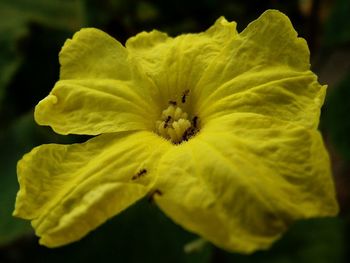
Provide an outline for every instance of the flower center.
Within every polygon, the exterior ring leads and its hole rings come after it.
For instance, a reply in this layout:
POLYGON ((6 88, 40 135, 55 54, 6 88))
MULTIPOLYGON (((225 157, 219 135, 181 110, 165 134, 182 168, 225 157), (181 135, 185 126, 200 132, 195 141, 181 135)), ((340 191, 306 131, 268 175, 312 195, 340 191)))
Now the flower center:
POLYGON ((176 106, 176 103, 171 103, 161 114, 160 120, 156 121, 156 132, 163 137, 171 141, 175 144, 179 144, 183 141, 188 141, 188 139, 195 135, 198 131, 198 117, 194 116, 190 121, 187 113, 182 110, 179 106, 176 106))

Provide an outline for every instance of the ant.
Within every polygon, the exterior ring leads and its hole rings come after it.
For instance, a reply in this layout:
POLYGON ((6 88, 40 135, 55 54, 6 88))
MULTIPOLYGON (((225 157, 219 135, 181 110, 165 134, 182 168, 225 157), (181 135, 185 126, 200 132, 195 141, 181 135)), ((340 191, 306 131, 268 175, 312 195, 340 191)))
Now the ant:
POLYGON ((167 128, 169 123, 171 119, 171 116, 167 116, 167 118, 164 123, 164 128, 167 128))
POLYGON ((181 103, 185 103, 188 95, 189 95, 190 89, 189 91, 188 89, 184 91, 182 97, 181 101, 183 102, 181 103))
POLYGON ((132 180, 135 180, 143 176, 147 173, 147 170, 145 169, 141 169, 139 172, 132 177, 132 180))
POLYGON ((197 128, 198 122, 198 116, 194 116, 192 120, 193 127, 196 128, 197 128))

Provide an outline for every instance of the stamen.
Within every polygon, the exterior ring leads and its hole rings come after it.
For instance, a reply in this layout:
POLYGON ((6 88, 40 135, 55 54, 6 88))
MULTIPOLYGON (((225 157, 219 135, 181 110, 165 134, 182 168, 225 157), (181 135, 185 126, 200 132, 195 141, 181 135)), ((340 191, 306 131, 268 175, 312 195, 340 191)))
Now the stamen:
POLYGON ((178 144, 182 142, 182 141, 186 141, 195 134, 198 130, 198 116, 193 117, 191 122, 188 118, 188 114, 175 104, 169 103, 170 105, 163 111, 160 119, 156 123, 156 132, 163 137, 167 139, 172 141, 173 143, 178 144))
POLYGON ((177 107, 175 110, 174 117, 175 120, 177 120, 182 116, 182 112, 181 108, 177 107))

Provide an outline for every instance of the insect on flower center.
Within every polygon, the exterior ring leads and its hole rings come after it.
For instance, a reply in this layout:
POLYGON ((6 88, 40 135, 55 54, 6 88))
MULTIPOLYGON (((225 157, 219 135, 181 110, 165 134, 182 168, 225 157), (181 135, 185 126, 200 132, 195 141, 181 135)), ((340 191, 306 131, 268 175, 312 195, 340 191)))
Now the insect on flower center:
POLYGON ((160 119, 156 123, 156 130, 158 134, 167 139, 172 141, 174 144, 178 144, 184 141, 188 141, 188 139, 195 135, 198 131, 197 125, 197 121, 198 117, 195 116, 189 119, 189 115, 178 106, 174 103, 169 102, 170 105, 162 112, 160 119))

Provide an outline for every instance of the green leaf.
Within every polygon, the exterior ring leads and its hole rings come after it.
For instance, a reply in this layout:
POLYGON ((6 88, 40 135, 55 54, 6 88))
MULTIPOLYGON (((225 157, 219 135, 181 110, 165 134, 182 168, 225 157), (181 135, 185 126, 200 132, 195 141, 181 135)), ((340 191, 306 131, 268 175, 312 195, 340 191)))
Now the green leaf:
POLYGON ((33 22, 54 28, 61 29, 65 29, 73 31, 79 29, 81 26, 83 18, 83 8, 80 0, 49 0, 51 1, 43 0, 1 0, 0 5, 0 17, 2 17, 2 23, 7 23, 7 19, 25 22, 33 22))
POLYGON ((46 248, 39 245, 37 238, 31 240, 25 239, 21 241, 24 243, 17 243, 16 250, 18 254, 17 262, 42 262, 59 263, 63 262, 67 263, 86 262, 105 262, 152 263, 156 262, 177 263, 207 263, 211 262, 212 252, 212 246, 208 244, 199 251, 192 254, 185 253, 184 249, 184 245, 197 238, 180 227, 176 225, 168 218, 152 203, 144 199, 110 220, 82 239, 82 240, 60 248, 52 249, 46 248))
POLYGON ((21 63, 22 59, 18 51, 18 42, 28 34, 28 23, 35 23, 49 27, 59 29, 73 31, 77 30, 83 25, 83 8, 80 0, 63 1, 61 0, 1 0, 0 3, 0 86, 0 104, 5 94, 5 89, 13 77, 21 63))
POLYGON ((0 131, 0 246, 8 243, 22 236, 33 232, 29 222, 12 216, 12 212, 14 208, 16 195, 18 188, 16 169, 17 161, 26 153, 36 146, 46 142, 67 143, 76 142, 80 139, 85 139, 85 137, 67 136, 61 136, 54 133, 50 128, 38 126, 35 122, 33 116, 33 112, 30 112, 18 119, 8 128, 0 131))
POLYGON ((332 143, 337 150, 346 160, 350 160, 350 113, 350 87, 350 75, 348 75, 340 84, 329 91, 326 101, 325 108, 322 120, 322 125, 329 135, 332 143))
POLYGON ((119 259, 120 262, 141 262, 145 263, 162 262, 185 262, 209 263, 211 258, 211 246, 209 245, 203 248, 203 250, 192 254, 186 254, 184 250, 185 244, 199 237, 197 237, 176 225, 158 209, 156 205, 144 199, 114 218, 80 241, 65 248, 61 248, 54 252, 55 256, 48 258, 47 262, 52 262, 53 258, 57 259, 55 262, 62 262, 69 255, 77 254, 68 262, 93 262, 100 260, 103 262, 109 262, 111 258, 119 259), (57 256, 63 252, 61 259, 59 261, 57 256), (85 252, 86 249, 90 252, 88 256, 85 252))
POLYGON ((139 1, 136 7, 136 16, 139 21, 144 22, 155 20, 159 15, 159 14, 158 10, 156 6, 148 2, 143 1, 139 1))
MULTIPOLYGON (((27 31, 26 27, 22 24, 20 20, 17 20, 12 17, 6 18, 0 20, 0 104, 5 92, 5 88, 10 81, 12 77, 21 63, 21 59, 17 52, 16 48, 16 44, 18 40, 22 37, 26 35, 27 31)), ((0 17, 2 12, 0 11, 0 17)), ((0 9, 1 11, 1 4, 0 9)))
POLYGON ((247 263, 251 262, 258 263, 306 263, 315 262, 320 263, 345 262, 345 256, 347 249, 345 242, 345 237, 344 233, 345 229, 345 224, 344 220, 337 218, 325 218, 321 219, 315 219, 300 221, 290 228, 287 233, 283 236, 281 240, 277 241, 270 250, 258 252, 248 256, 231 254, 221 252, 220 257, 220 262, 223 263, 229 262, 242 263, 247 263))
POLYGON ((350 42, 350 21, 349 17, 350 11, 350 0, 336 0, 335 4, 329 19, 325 27, 325 31, 324 44, 327 46, 342 45, 350 42))
POLYGON ((14 208, 15 196, 17 192, 18 188, 16 173, 16 165, 17 161, 33 144, 35 133, 35 125, 31 116, 26 116, 17 122, 13 126, 6 130, 2 130, 0 136, 0 245, 5 244, 24 234, 31 233, 31 228, 29 224, 22 220, 12 217, 12 212, 14 208))

